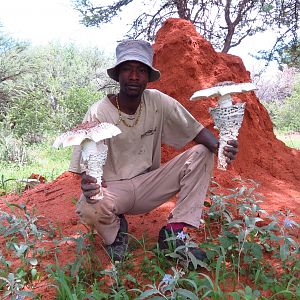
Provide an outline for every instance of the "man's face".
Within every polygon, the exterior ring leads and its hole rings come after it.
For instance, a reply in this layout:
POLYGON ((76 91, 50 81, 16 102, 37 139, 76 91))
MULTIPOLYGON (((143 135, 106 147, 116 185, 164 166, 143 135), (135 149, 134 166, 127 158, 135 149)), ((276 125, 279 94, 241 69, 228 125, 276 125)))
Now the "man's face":
POLYGON ((149 74, 150 70, 148 66, 140 62, 134 61, 126 61, 120 65, 118 70, 119 74, 119 78, 120 90, 125 94, 132 97, 136 97, 141 96, 146 87, 149 80, 149 74))

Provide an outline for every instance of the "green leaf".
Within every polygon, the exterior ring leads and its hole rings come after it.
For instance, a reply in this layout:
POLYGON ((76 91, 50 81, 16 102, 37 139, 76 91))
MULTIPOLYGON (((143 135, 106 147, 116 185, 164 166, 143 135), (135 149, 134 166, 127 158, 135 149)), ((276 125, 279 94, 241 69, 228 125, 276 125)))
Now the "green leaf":
POLYGON ((220 237, 219 240, 222 246, 226 249, 227 249, 235 244, 233 243, 235 242, 231 241, 233 240, 226 237, 220 237))
POLYGON ((185 299, 197 300, 199 299, 197 295, 196 295, 192 292, 188 290, 180 288, 176 289, 176 292, 177 294, 182 296, 186 298, 185 299))
POLYGON ((251 251, 254 256, 257 260, 260 260, 263 256, 262 248, 259 244, 253 243, 251 249, 251 251))
POLYGON ((246 285, 245 290, 246 295, 252 295, 252 291, 251 287, 247 286, 246 285))
POLYGON ((248 255, 245 255, 243 259, 245 263, 250 264, 253 262, 253 257, 248 255))
POLYGON ((287 244, 283 244, 281 245, 280 246, 280 256, 281 260, 285 261, 287 259, 289 252, 289 246, 287 244))
POLYGON ((176 253, 171 253, 164 255, 167 256, 177 259, 177 258, 181 258, 181 255, 180 255, 176 253))
POLYGON ((300 285, 298 285, 296 289, 296 296, 300 297, 300 285))
POLYGON ((240 300, 241 299, 240 295, 236 292, 230 292, 229 295, 233 297, 233 300, 240 300))
POLYGON ((150 296, 157 294, 158 294, 158 291, 155 289, 151 289, 149 290, 148 290, 142 293, 138 298, 139 299, 145 299, 150 296))
POLYGON ((38 260, 35 258, 31 258, 29 261, 29 262, 32 266, 36 266, 38 264, 38 260))
POLYGON ((31 271, 31 275, 33 279, 35 279, 37 274, 37 270, 34 268, 32 268, 31 271))
POLYGON ((23 254, 27 251, 28 247, 26 244, 20 244, 20 246, 19 246, 16 244, 14 244, 14 247, 17 252, 17 256, 19 257, 23 255, 25 255, 23 254))
POLYGON ((197 285, 194 280, 188 279, 186 278, 182 278, 181 280, 180 278, 180 282, 185 282, 190 285, 195 289, 196 292, 197 290, 197 285))

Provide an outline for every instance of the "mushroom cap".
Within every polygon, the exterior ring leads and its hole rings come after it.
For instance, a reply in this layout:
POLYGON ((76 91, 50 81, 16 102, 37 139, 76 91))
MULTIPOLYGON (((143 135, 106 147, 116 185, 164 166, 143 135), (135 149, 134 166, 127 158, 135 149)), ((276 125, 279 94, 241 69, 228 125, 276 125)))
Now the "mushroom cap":
POLYGON ((105 139, 111 138, 121 133, 121 130, 116 126, 110 123, 105 122, 101 123, 94 121, 92 122, 87 122, 79 125, 65 133, 56 138, 53 144, 53 147, 57 148, 61 146, 64 147, 70 146, 79 145, 85 140, 88 139, 92 140, 97 143, 98 142, 105 139))
POLYGON ((230 94, 234 94, 239 93, 256 90, 256 86, 252 83, 240 83, 228 82, 224 82, 209 88, 201 90, 195 92, 190 99, 191 100, 197 100, 210 97, 223 96, 230 94))

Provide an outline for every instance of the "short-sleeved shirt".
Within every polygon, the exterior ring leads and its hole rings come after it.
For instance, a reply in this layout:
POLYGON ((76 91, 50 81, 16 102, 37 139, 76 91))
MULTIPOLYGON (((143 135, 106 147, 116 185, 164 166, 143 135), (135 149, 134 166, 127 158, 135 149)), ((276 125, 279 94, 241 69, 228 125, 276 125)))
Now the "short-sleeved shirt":
MULTIPOLYGON (((104 142, 108 147, 107 159, 103 171, 103 177, 106 182, 129 179, 149 171, 154 170, 160 167, 161 155, 161 145, 166 144, 179 149, 194 139, 203 127, 180 103, 171 97, 157 90, 151 89, 147 89, 143 92, 142 99, 142 110, 137 124, 133 127, 129 127, 119 120, 119 111, 110 101, 107 97, 93 104, 88 111, 83 122, 90 121, 108 122, 116 125, 122 133, 110 139, 106 139, 104 142)), ((81 173, 86 170, 82 162, 80 146, 75 146, 73 152, 69 170, 76 173, 81 173)), ((122 112, 122 118, 129 124, 133 124, 139 113, 139 107, 134 115, 128 115, 122 112)))

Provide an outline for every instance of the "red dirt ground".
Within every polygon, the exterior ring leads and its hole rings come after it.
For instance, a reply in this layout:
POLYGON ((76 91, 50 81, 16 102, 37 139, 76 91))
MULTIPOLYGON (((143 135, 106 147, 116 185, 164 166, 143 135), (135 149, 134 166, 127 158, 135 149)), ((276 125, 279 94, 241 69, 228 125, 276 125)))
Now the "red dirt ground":
MULTIPOLYGON (((198 34, 189 22, 179 19, 169 19, 159 31, 154 44, 155 54, 155 66, 161 71, 162 77, 157 83, 153 83, 149 87, 158 89, 176 98, 203 124, 214 131, 213 124, 208 112, 208 108, 217 104, 214 98, 191 103, 189 99, 193 92, 213 85, 222 81, 249 82, 251 77, 239 57, 222 53, 218 53, 212 48, 211 44, 198 34)), ((287 147, 275 137, 271 121, 265 108, 259 101, 254 92, 250 92, 242 95, 234 100, 246 102, 246 111, 239 137, 239 150, 238 158, 226 172, 215 169, 215 180, 225 187, 234 187, 233 178, 252 179, 260 184, 259 192, 265 196, 265 200, 262 205, 269 213, 278 210, 290 209, 295 215, 295 220, 300 221, 300 151, 287 147)), ((50 221, 61 229, 64 235, 75 236, 78 230, 84 228, 79 224, 74 212, 75 206, 73 199, 77 199, 80 193, 80 185, 79 176, 66 172, 50 183, 43 183, 33 189, 24 192, 21 196, 11 195, 4 199, 12 203, 26 203, 28 208, 35 208, 39 215, 45 216, 44 223, 50 221)), ((170 210, 175 205, 173 200, 145 216, 128 216, 130 233, 139 238, 144 234, 155 240, 160 227, 164 224, 170 210)), ((54 290, 47 287, 47 281, 42 279, 35 287, 36 292, 41 291, 44 299, 53 299, 54 290)), ((59 260, 62 265, 71 259, 75 253, 74 245, 67 245, 59 256, 59 260)), ((179 153, 168 147, 163 147, 163 162, 179 153)), ((100 240, 96 239, 103 266, 109 265, 109 261, 102 250, 100 240)), ((7 209, 5 204, 1 201, 0 208, 7 209)))

